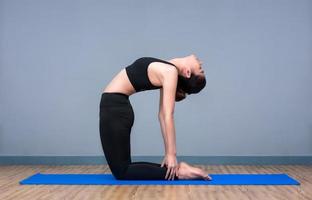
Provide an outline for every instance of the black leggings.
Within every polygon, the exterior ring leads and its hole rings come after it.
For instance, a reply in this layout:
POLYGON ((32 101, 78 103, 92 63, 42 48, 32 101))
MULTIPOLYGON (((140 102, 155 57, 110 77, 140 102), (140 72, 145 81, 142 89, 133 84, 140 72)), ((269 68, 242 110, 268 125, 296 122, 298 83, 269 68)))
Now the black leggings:
MULTIPOLYGON (((102 95, 100 104, 99 123, 99 127, 102 147, 109 167, 112 173, 116 179, 131 180, 164 180, 167 170, 166 166, 162 167, 160 164, 148 162, 131 162, 130 137, 131 129, 134 122, 134 113, 129 100, 129 96, 125 94, 116 92, 112 93, 103 92, 102 95)), ((178 180, 177 175, 174 180, 178 180)))

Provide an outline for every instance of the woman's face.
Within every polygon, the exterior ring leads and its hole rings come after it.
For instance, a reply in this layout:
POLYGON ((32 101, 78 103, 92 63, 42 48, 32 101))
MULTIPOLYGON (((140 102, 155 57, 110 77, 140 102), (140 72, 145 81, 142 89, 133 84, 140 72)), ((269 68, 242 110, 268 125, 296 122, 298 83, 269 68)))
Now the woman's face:
POLYGON ((199 59, 198 59, 196 55, 192 54, 186 57, 186 63, 187 61, 186 67, 183 72, 183 74, 182 76, 186 78, 190 78, 192 74, 194 75, 201 76, 205 77, 204 71, 202 67, 203 62, 199 59))
POLYGON ((192 60, 191 58, 192 62, 192 72, 195 76, 196 75, 204 76, 204 71, 202 67, 203 62, 194 55, 191 56, 192 60))
MULTIPOLYGON (((186 56, 187 62, 187 67, 184 72, 184 73, 179 76, 179 82, 181 86, 181 87, 185 86, 189 84, 188 81, 191 81, 191 77, 198 76, 203 76, 204 79, 205 77, 204 71, 202 67, 203 62, 197 58, 198 57, 193 54, 187 57, 186 56)), ((177 90, 176 95, 176 101, 183 100, 188 94, 181 89, 181 90, 177 90)))

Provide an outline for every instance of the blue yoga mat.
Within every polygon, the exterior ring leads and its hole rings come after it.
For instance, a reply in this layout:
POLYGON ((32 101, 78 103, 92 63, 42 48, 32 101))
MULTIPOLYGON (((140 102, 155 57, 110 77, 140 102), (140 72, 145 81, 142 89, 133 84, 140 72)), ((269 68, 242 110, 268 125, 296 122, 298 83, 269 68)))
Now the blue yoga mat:
POLYGON ((287 175, 288 174, 208 174, 212 177, 212 181, 200 180, 175 180, 171 181, 167 180, 116 180, 112 174, 44 174, 38 173, 20 181, 20 184, 27 185, 35 185, 39 184, 52 185, 300 185, 300 183, 287 175))

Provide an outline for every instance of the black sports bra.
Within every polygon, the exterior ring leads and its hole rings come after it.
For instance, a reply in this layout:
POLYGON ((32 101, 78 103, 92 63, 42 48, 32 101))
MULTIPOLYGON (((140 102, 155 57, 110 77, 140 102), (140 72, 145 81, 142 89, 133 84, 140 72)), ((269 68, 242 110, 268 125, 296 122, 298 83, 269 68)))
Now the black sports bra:
POLYGON ((148 77, 147 70, 150 63, 155 62, 162 62, 168 64, 170 64, 176 67, 175 65, 169 62, 157 58, 149 57, 141 57, 133 62, 133 63, 125 68, 126 70, 127 75, 131 83, 137 92, 138 92, 146 90, 152 90, 162 88, 159 86, 154 86, 150 81, 148 77))

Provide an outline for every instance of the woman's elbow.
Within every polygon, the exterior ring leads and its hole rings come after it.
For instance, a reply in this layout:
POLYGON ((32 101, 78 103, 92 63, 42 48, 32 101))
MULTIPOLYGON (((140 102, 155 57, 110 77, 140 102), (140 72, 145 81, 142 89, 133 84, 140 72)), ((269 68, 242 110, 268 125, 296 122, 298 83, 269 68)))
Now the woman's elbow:
POLYGON ((163 120, 166 121, 172 121, 174 118, 174 113, 168 113, 163 115, 163 120))
POLYGON ((164 121, 168 120, 172 120, 174 117, 174 113, 172 112, 163 113, 165 112, 159 112, 158 117, 159 120, 166 120, 164 121))

